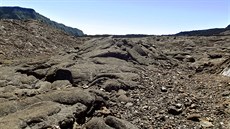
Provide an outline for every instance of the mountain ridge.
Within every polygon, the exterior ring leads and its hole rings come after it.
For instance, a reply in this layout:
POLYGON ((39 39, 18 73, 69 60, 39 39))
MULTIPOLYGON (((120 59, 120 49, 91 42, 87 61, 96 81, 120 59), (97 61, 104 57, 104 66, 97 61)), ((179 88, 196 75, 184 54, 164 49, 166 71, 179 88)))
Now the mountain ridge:
POLYGON ((225 35, 225 31, 226 32, 230 30, 230 25, 229 25, 225 28, 216 28, 208 29, 200 30, 184 31, 180 32, 174 35, 179 36, 210 36, 221 35, 225 35))
POLYGON ((7 19, 24 20, 29 20, 31 19, 41 21, 57 29, 59 29, 69 34, 76 36, 82 36, 85 34, 82 32, 83 31, 76 28, 69 27, 61 23, 60 23, 53 21, 46 17, 38 13, 33 9, 29 8, 25 8, 16 6, 12 7, 0 7, 0 19, 7 19))

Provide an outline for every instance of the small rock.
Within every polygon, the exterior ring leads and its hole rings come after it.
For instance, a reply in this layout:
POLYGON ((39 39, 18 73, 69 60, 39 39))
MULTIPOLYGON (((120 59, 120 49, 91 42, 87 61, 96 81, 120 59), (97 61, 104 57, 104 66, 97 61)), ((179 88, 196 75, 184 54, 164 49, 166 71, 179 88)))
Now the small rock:
POLYGON ((176 108, 180 109, 178 108, 182 108, 182 104, 179 103, 175 105, 176 107, 176 108))
POLYGON ((127 94, 125 93, 127 92, 121 89, 119 89, 117 93, 118 96, 123 95, 127 94))
MULTIPOLYGON (((66 117, 68 118, 65 118, 62 120, 58 122, 60 129, 67 128, 69 128, 70 127, 71 129, 74 124, 74 118, 70 117, 66 117)), ((59 129, 59 128, 58 127, 58 129, 59 129)))
POLYGON ((39 94, 39 92, 35 90, 30 90, 28 91, 27 92, 27 96, 30 97, 34 96, 38 94, 39 94))
POLYGON ((174 115, 178 115, 182 113, 182 108, 179 109, 174 106, 170 106, 168 109, 168 113, 174 115))
POLYGON ((108 126, 113 128, 116 129, 138 129, 138 127, 137 127, 131 123, 125 120, 122 120, 113 116, 109 116, 105 118, 105 122, 108 126))
POLYGON ((163 86, 161 88, 162 93, 163 92, 167 92, 167 88, 163 86))
POLYGON ((46 92, 50 91, 52 87, 50 82, 48 82, 44 81, 43 83, 43 81, 39 81, 33 86, 38 89, 39 92, 46 92))
POLYGON ((88 129, 114 129, 110 127, 105 123, 105 122, 103 118, 99 117, 94 117, 88 121, 85 125, 85 128, 88 129))
POLYGON ((103 115, 107 115, 111 114, 111 112, 108 108, 104 107, 102 107, 100 111, 99 109, 97 112, 103 114, 103 115))
POLYGON ((210 53, 212 54, 208 54, 210 59, 222 58, 222 55, 217 53, 210 53))
POLYGON ((184 93, 184 90, 183 89, 179 89, 178 92, 180 93, 184 93))
POLYGON ((125 105, 125 107, 129 107, 133 106, 133 103, 129 102, 125 105))
POLYGON ((213 118, 209 117, 206 117, 206 118, 209 122, 213 122, 213 118))
POLYGON ((82 88, 84 89, 88 89, 90 87, 87 85, 83 85, 82 88))
POLYGON ((61 129, 60 126, 56 125, 55 125, 51 128, 49 129, 61 129))
POLYGON ((122 102, 129 102, 131 99, 125 95, 120 95, 118 98, 119 101, 122 102))
POLYGON ((166 111, 162 110, 158 112, 161 114, 164 114, 165 112, 166 111))
POLYGON ((189 107, 193 104, 191 99, 186 99, 184 103, 185 107, 189 107))
POLYGON ((214 126, 212 123, 204 119, 200 119, 200 125, 205 128, 209 128, 214 126))
POLYGON ((54 81, 51 85, 51 88, 54 89, 64 89, 68 87, 71 87, 73 85, 67 80, 56 80, 58 81, 54 81))
POLYGON ((144 106, 141 108, 145 109, 148 109, 148 106, 144 106))
POLYGON ((73 129, 82 129, 82 127, 76 122, 74 122, 73 129))
POLYGON ((102 88, 98 89, 101 91, 106 91, 102 88))
POLYGON ((192 105, 188 108, 192 109, 195 109, 197 107, 196 104, 190 104, 192 105))
POLYGON ((230 95, 230 91, 224 91, 222 94, 222 96, 226 96, 225 97, 230 95))
POLYGON ((190 114, 192 115, 188 115, 187 118, 189 120, 196 121, 197 122, 201 120, 199 120, 201 117, 201 115, 197 114, 190 114))
POLYGON ((5 53, 6 52, 0 51, 0 55, 5 55, 5 53))
POLYGON ((186 55, 184 59, 185 62, 195 62, 194 56, 193 58, 191 55, 186 55))

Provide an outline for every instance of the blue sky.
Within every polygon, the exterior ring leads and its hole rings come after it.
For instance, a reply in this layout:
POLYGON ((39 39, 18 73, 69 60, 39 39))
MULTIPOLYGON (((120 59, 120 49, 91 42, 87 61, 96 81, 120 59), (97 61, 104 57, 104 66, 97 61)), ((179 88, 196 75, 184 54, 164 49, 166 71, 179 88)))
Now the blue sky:
POLYGON ((58 22, 63 23, 69 26, 81 29, 84 33, 89 34, 158 34, 156 35, 165 34, 172 34, 177 33, 181 31, 202 29, 215 28, 222 28, 227 26, 230 22, 230 0, 0 0, 0 6, 18 6, 36 9, 35 10, 39 13, 53 20, 58 22))

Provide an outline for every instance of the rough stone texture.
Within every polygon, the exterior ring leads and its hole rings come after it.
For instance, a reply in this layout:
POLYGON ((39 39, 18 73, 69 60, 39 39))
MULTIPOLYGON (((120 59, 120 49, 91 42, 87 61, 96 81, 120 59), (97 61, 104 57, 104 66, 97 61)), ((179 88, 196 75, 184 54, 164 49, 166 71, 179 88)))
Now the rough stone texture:
POLYGON ((87 122, 85 127, 87 128, 85 129, 114 129, 112 127, 108 126, 105 122, 103 118, 99 118, 95 117, 93 118, 88 122, 87 122))
POLYGON ((112 116, 109 116, 107 117, 103 119, 104 118, 98 118, 96 117, 92 118, 88 123, 87 121, 86 128, 87 129, 138 129, 137 127, 127 121, 123 120, 120 119, 112 116))
POLYGON ((23 110, 18 111, 14 113, 8 115, 0 118, 0 124, 1 128, 8 129, 14 129, 25 128, 28 126, 32 126, 29 124, 39 123, 46 120, 48 116, 56 113, 60 111, 61 109, 57 104, 53 102, 48 102, 48 101, 46 102, 39 102, 34 104, 23 110))
POLYGON ((105 118, 105 123, 110 126, 114 128, 115 129, 139 129, 137 127, 127 121, 123 120, 117 118, 112 116, 109 116, 105 118))
POLYGON ((63 90, 51 92, 47 94, 43 94, 36 97, 37 98, 39 98, 41 100, 48 101, 52 101, 57 102, 63 104, 71 105, 75 104, 79 102, 83 104, 87 105, 91 104, 94 100, 94 97, 92 96, 87 92, 80 90, 77 88, 72 88, 74 89, 63 90))
MULTIPOLYGON (((44 57, 46 57, 55 53, 61 50, 63 50, 72 47, 72 49, 75 45, 76 42, 77 44, 81 43, 81 41, 68 35, 62 31, 56 29, 40 22, 33 20, 0 20, 1 27, 0 31, 1 35, 0 46, 0 50, 2 53, 1 55, 0 53, 0 57, 6 59, 1 62, 4 63, 9 63, 7 64, 13 63, 8 60, 9 59, 15 59, 20 58, 24 60, 25 59, 29 57, 32 58, 40 55, 44 57)), ((45 58, 40 58, 43 59, 45 58)))
POLYGON ((204 127, 217 128, 229 128, 230 109, 229 102, 230 82, 228 77, 220 75, 225 68, 229 68, 230 64, 229 54, 230 50, 229 45, 230 40, 228 36, 191 37, 159 36, 152 36, 141 38, 125 38, 101 37, 95 38, 85 37, 69 40, 69 36, 58 33, 49 33, 49 29, 43 33, 37 30, 44 30, 37 21, 0 21, 2 25, 9 28, 6 30, 0 28, 0 46, 0 128, 8 129, 34 129, 57 128, 66 129, 79 128, 132 129, 139 128, 143 129, 164 128, 200 128, 204 127), (28 27, 38 25, 41 29, 34 29, 36 32, 35 36, 41 33, 38 37, 25 37, 29 31, 21 30, 22 37, 16 38, 17 31, 25 27, 24 22, 28 27), (22 39, 26 39, 36 46, 15 48, 22 39), (52 41, 48 38, 49 34, 56 37, 60 34, 65 37, 60 42, 52 41), (51 49, 54 55, 50 56, 46 50, 40 48, 48 48, 53 46, 54 43, 57 48, 51 49), (31 53, 27 51, 35 47, 39 50, 39 55, 36 50, 31 53), (16 58, 14 54, 19 54, 20 58, 16 58), (11 35, 11 38, 7 37, 7 33, 11 35), (8 43, 16 44, 7 46, 8 43))

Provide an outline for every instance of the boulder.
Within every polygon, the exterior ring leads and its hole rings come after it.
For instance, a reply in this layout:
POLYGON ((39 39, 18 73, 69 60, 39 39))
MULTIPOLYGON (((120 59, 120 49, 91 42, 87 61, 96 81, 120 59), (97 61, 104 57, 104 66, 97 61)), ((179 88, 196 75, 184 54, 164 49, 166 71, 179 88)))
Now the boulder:
POLYGON ((113 116, 109 116, 105 118, 105 123, 111 127, 115 129, 138 129, 136 126, 125 120, 120 119, 113 116))

